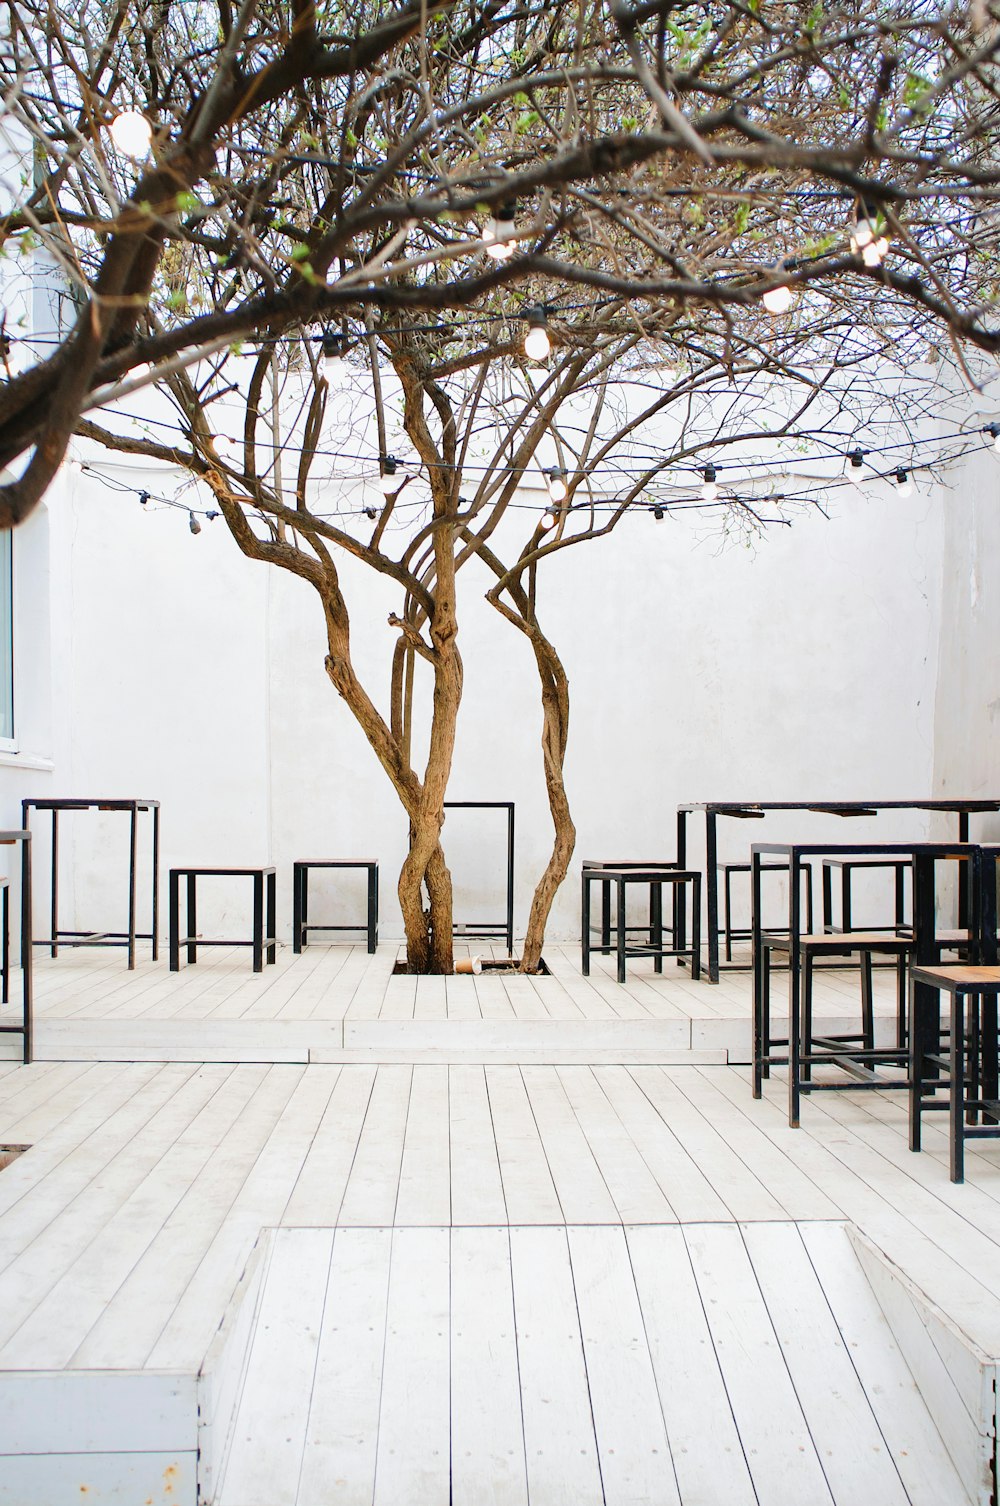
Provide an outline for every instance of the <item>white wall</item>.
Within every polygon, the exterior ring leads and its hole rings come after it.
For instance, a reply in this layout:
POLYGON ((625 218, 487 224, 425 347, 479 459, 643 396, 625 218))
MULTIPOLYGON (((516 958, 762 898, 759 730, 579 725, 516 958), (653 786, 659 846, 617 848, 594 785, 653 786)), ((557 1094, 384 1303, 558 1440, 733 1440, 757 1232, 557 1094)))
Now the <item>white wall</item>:
MULTIPOLYGON (((941 570, 956 550, 956 493, 929 486, 905 502, 885 487, 869 497, 841 487, 829 522, 818 514, 770 532, 754 549, 721 548, 705 522, 635 516, 610 537, 556 559, 540 585, 539 616, 565 658, 573 704, 568 780, 579 832, 577 856, 670 856, 677 803, 697 799, 916 798, 975 779, 974 795, 990 782, 992 767, 964 764, 954 741, 935 748, 935 691, 961 699, 989 648, 988 626, 969 648, 964 679, 937 664, 942 625, 941 570)), ((50 505, 53 724, 48 751, 54 772, 0 768, 3 820, 13 823, 23 793, 158 797, 163 805, 163 864, 278 864, 281 931, 288 932, 290 864, 297 857, 354 856, 381 860, 383 936, 400 934, 394 886, 405 843, 406 821, 374 756, 325 676, 323 615, 308 585, 242 558, 219 519, 191 537, 185 512, 141 509, 133 494, 110 490, 89 471, 70 476, 50 505)), ((532 658, 523 639, 481 600, 488 580, 474 565, 463 581, 461 643, 467 675, 451 792, 455 799, 515 799, 517 806, 517 924, 523 927, 534 879, 547 859, 549 829, 539 751, 540 712, 532 658)), ((124 917, 125 822, 91 815, 66 819, 64 923, 120 929, 124 917)), ((479 826, 455 814, 446 833, 462 918, 502 913, 502 825, 479 826)), ((349 562, 344 571, 359 669, 386 710, 394 590, 349 562)), ((925 817, 882 815, 873 826, 812 816, 723 825, 723 856, 739 856, 753 840, 806 835, 905 837, 927 830, 925 817)), ((576 866, 556 908, 551 935, 573 937, 579 928, 576 866)), ((205 927, 240 924, 248 905, 234 890, 204 911, 205 927)), ((105 477, 141 487, 144 473, 105 467, 105 477)), ((363 892, 357 882, 342 900, 360 916, 363 892)), ((950 620, 943 637, 950 663, 958 652, 950 620)), ((40 832, 36 856, 43 868, 47 846, 40 832)))

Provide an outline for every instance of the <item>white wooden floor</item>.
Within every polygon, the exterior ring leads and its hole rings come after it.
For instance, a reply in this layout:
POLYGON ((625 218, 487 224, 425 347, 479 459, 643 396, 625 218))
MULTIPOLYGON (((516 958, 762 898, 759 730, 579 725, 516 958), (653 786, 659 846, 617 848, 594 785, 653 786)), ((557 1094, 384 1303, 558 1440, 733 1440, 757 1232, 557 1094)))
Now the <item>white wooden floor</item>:
POLYGON ((840 1224, 767 1222, 676 1225, 282 1230, 272 1252, 220 1506, 394 1506, 405 1501, 427 1506, 625 1506, 711 1503, 778 1506, 940 1506, 967 1498, 840 1224))
MULTIPOLYGON (((718 986, 691 980, 688 972, 668 960, 658 975, 649 959, 630 960, 625 985, 617 984, 613 958, 593 956, 591 977, 581 976, 579 946, 564 944, 545 948, 551 976, 527 977, 492 974, 416 978, 391 972, 402 949, 387 942, 371 957, 362 946, 310 946, 297 955, 287 946, 278 946, 276 963, 255 976, 250 969, 246 950, 221 948, 201 953, 197 964, 170 974, 163 952, 156 964, 141 955, 134 972, 126 971, 123 952, 106 949, 63 950, 55 961, 39 950, 34 961, 36 1003, 42 1019, 234 1021, 375 1020, 389 1021, 552 1020, 746 1020, 749 1012, 749 974, 745 971, 724 972, 718 986)), ((835 969, 817 972, 817 1009, 822 1013, 858 1009, 857 969, 835 969)), ((876 1009, 891 1013, 894 981, 892 970, 876 970, 876 1009)), ((775 999, 782 997, 781 973, 775 980, 775 999)))
MULTIPOLYGON (((1000 1357, 1000 1142, 971 1147, 966 1185, 949 1183, 943 1122, 931 1119, 920 1156, 908 1152, 903 1096, 846 1092, 809 1098, 800 1132, 787 1129, 784 1084, 776 1078, 755 1104, 744 1065, 726 1064, 727 1047, 672 1058, 658 1046, 631 1062, 617 1042, 579 1061, 539 1062, 521 1026, 658 1028, 748 1030, 749 977, 730 973, 718 988, 639 965, 621 989, 603 964, 584 981, 574 951, 553 953, 553 978, 393 979, 393 953, 314 947, 255 978, 243 953, 216 953, 177 976, 146 962, 129 975, 122 954, 75 953, 38 966, 38 1028, 103 1031, 95 1058, 0 1064, 0 1144, 32 1147, 0 1173, 0 1373, 198 1372, 262 1230, 278 1229, 241 1417, 242 1438, 273 1441, 282 1483, 266 1501, 434 1502, 449 1474, 456 1502, 597 1500, 708 1503, 735 1501, 800 1502, 966 1501, 920 1454, 921 1495, 876 1380, 867 1375, 827 1257, 849 1222, 870 1237, 984 1353, 1000 1357), (214 1024, 247 1042, 262 1025, 333 1027, 356 1018, 357 1025, 511 1028, 501 1057, 468 1062, 404 1034, 391 1060, 222 1059, 202 1035, 214 1024), (309 1404, 295 1407, 294 1428, 257 1423, 262 1373, 296 1397, 310 1375, 309 1404), (822 1393, 838 1422, 871 1440, 871 1488, 844 1473, 855 1454, 824 1432, 822 1393), (683 1406, 723 1386, 728 1410, 697 1408, 714 1430, 708 1454, 684 1445, 683 1406), (487 1324, 513 1321, 486 1345, 507 1402, 495 1416, 471 1370, 487 1324), (804 1289, 822 1320, 822 1364, 802 1350, 789 1314, 804 1289), (665 1332, 706 1359, 699 1388, 678 1397, 665 1332), (347 1450, 360 1495, 315 1493, 337 1450, 347 1450), (289 1325, 304 1337, 284 1360, 268 1356, 267 1343, 289 1325), (141 1043, 174 1022, 184 1039, 164 1035, 160 1059, 142 1060, 141 1043), (424 1362, 448 1379, 435 1389, 420 1382, 424 1362), (705 1464, 733 1485, 717 1491, 705 1464), (99 1059, 109 1040, 122 1059, 99 1059)), ((824 1007, 840 1013, 855 1009, 857 978, 832 972, 822 977, 824 1007)), ((252 1463, 234 1453, 225 1506, 252 1506, 252 1463)), ((892 978, 878 975, 881 1013, 892 1010, 892 978)))
MULTIPOLYGON (((244 949, 207 951, 196 965, 171 975, 164 962, 143 961, 129 974, 120 951, 78 950, 36 959, 36 1055, 39 1060, 334 1061, 536 1062, 540 1063, 746 1061, 750 1054, 749 973, 726 973, 718 987, 691 980, 687 971, 668 962, 659 976, 647 958, 631 963, 625 986, 616 983, 612 959, 595 957, 591 977, 582 978, 577 947, 553 947, 546 953, 552 976, 536 978, 494 975, 416 978, 392 974, 398 948, 390 943, 370 957, 362 947, 310 947, 300 955, 279 947, 277 964, 254 976, 244 949)), ((816 993, 817 1018, 830 1030, 842 1029, 858 1018, 857 972, 832 970, 819 974, 816 993)), ((894 1008, 894 974, 876 972, 876 1009, 887 1028, 894 1008)), ((785 995, 779 974, 774 985, 776 1014, 785 995)), ((9 1036, 3 1049, 12 1056, 20 1043, 9 1036)))

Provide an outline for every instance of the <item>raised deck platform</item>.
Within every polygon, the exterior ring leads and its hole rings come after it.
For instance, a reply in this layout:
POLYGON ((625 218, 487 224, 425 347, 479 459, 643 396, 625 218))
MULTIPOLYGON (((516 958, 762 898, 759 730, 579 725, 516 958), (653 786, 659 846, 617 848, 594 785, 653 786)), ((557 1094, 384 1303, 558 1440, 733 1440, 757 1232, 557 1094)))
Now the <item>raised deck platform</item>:
MULTIPOLYGON (((1000 1355, 1000 1147, 986 1142, 970 1154, 967 1184, 949 1183, 943 1122, 930 1121, 923 1154, 908 1153, 903 1096, 847 1093, 810 1099, 799 1132, 786 1128, 783 1081, 755 1104, 739 1055, 749 1013, 749 978, 730 974, 719 988, 638 968, 624 990, 603 972, 582 980, 573 952, 549 951, 550 979, 393 979, 394 952, 315 947, 260 977, 224 954, 179 976, 90 953, 38 967, 39 1046, 69 1059, 0 1065, 0 1143, 32 1146, 0 1174, 0 1382, 6 1415, 19 1420, 0 1460, 8 1498, 40 1506, 72 1499, 180 1501, 213 1498, 229 1451, 223 1506, 265 1506, 244 1483, 257 1467, 240 1440, 275 1443, 266 1506, 327 1504, 304 1485, 310 1453, 357 1483, 344 1500, 447 1501, 441 1481, 463 1482, 453 1501, 478 1504, 510 1470, 521 1484, 496 1500, 601 1500, 661 1500, 640 1489, 650 1461, 612 1403, 616 1387, 644 1376, 636 1417, 659 1416, 680 1501, 705 1500, 692 1483, 719 1440, 711 1406, 699 1455, 664 1384, 663 1345, 684 1339, 657 1274, 661 1260, 687 1261, 705 1312, 703 1388, 726 1399, 735 1500, 873 1502, 898 1499, 943 1506, 989 1502, 995 1453, 995 1361, 1000 1355), (522 1377, 476 1453, 463 1400, 464 1289, 480 1246, 498 1313, 509 1300, 519 1325, 496 1350, 497 1374, 522 1377), (303 1031, 296 1049, 321 1050, 316 1034, 353 1025, 388 1033, 353 1061, 253 1059, 263 1027, 303 1031), (398 1367, 389 1335, 429 1319, 411 1275, 416 1254, 449 1304, 427 1359, 437 1380, 398 1367), (287 1372, 269 1358, 275 1293, 301 1287, 298 1317, 280 1316, 298 1399, 294 1433, 252 1420, 280 1402, 287 1372), (563 1465, 529 1455, 533 1429, 559 1427, 559 1450, 589 1448, 586 1490, 559 1494, 563 1465), (850 1424, 825 1434, 824 1365, 833 1387, 879 1436, 868 1476, 850 1424), (755 1407, 738 1369, 738 1345, 784 1374, 782 1411, 755 1407), (355 1345, 350 1364, 368 1366, 362 1392, 333 1332, 367 1317, 386 1337, 378 1373, 355 1345), (548 1324, 573 1299, 572 1376, 547 1339, 532 1360, 525 1312, 548 1324), (519 1031, 613 1030, 584 1063, 519 1031), (342 1264, 362 1268, 375 1296, 340 1302, 342 1264), (811 1488, 781 1466, 789 1426, 802 1443, 811 1488), (328 1425, 347 1393, 366 1411, 354 1432, 328 1425), (589 1442, 579 1443, 581 1383, 598 1399, 589 1442), (713 1062, 682 1055, 707 1027, 720 1032, 713 1062), (406 1422, 417 1403, 435 1409, 433 1446, 406 1422), (627 1045, 643 1029, 679 1031, 677 1046, 627 1045), (506 1040, 449 1043, 448 1032, 502 1027, 506 1040), (552 1289, 524 1287, 536 1245, 552 1289), (500 1445, 521 1427, 516 1469, 500 1445), (623 1348, 608 1340, 608 1314, 619 1315, 623 1348), (796 1250, 796 1284, 774 1279, 796 1250), (206 1034, 230 1031, 228 1061, 206 1034), (826 1335, 811 1358, 801 1343, 811 1332, 826 1335), (850 1335, 859 1322, 870 1340, 865 1355, 850 1335), (903 1495, 884 1494, 888 1464, 903 1495), (855 1370, 848 1394, 835 1378, 855 1370)), ((851 975, 823 975, 822 1011, 848 1015, 857 996, 851 975)), ((891 977, 879 976, 880 1009, 891 1011, 891 977)))

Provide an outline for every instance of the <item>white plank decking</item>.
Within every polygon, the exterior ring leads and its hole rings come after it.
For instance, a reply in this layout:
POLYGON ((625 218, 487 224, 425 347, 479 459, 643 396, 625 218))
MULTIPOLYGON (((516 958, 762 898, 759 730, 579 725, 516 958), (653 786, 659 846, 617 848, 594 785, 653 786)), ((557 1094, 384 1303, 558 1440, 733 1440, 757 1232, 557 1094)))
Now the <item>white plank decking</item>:
MULTIPOLYGON (((360 947, 309 947, 299 956, 279 946, 277 964, 254 976, 244 950, 219 948, 175 975, 146 959, 128 974, 119 954, 86 950, 36 958, 36 1060, 364 1062, 590 1063, 596 1061, 703 1064, 750 1059, 750 1031, 747 974, 725 974, 719 987, 691 981, 686 971, 668 962, 661 976, 644 960, 631 964, 626 985, 616 983, 612 959, 595 956, 590 978, 581 977, 578 948, 554 946, 546 953, 552 976, 535 978, 491 975, 416 979, 392 974, 398 948, 390 944, 371 957, 360 947)), ((842 1030, 858 1018, 857 973, 837 970, 818 974, 815 1011, 827 1030, 842 1030)), ((876 973, 876 1006, 882 1028, 888 1030, 894 1006, 894 974, 876 973)), ((0 1037, 0 1052, 13 1058, 21 1042, 0 1037)), ((781 975, 775 978, 775 1013, 780 1012, 781 975)))
POLYGON ((695 1506, 699 1503, 782 1506, 940 1506, 967 1498, 840 1224, 622 1225, 281 1230, 273 1249, 221 1495, 221 1506, 325 1506, 332 1501, 440 1506, 640 1506, 695 1506))
MULTIPOLYGON (((958 1483, 935 1451, 898 1352, 869 1342, 871 1289, 847 1255, 845 1222, 856 1227, 938 1305, 946 1349, 972 1337, 985 1356, 1000 1356, 1000 1145, 974 1145, 965 1187, 949 1184, 943 1120, 930 1119, 921 1156, 908 1153, 903 1096, 850 1093, 809 1098, 799 1133, 787 1130, 782 1080, 754 1104, 743 1065, 650 1049, 631 1061, 617 1043, 551 1064, 516 1034, 478 1059, 409 1041, 331 1063, 253 1057, 260 1027, 331 1028, 350 1022, 458 1027, 664 1024, 688 1033, 746 1031, 750 980, 729 974, 718 989, 639 965, 623 990, 603 964, 585 981, 572 951, 555 954, 553 979, 393 979, 389 955, 317 946, 255 978, 243 953, 219 954, 176 976, 147 963, 128 975, 121 954, 77 954, 38 966, 39 1036, 62 1025, 126 1058, 145 1033, 168 1059, 0 1062, 0 1143, 33 1147, 0 1173, 0 1386, 15 1392, 25 1376, 64 1375, 83 1383, 115 1372, 178 1379, 197 1375, 262 1230, 277 1229, 237 1436, 276 1440, 268 1501, 323 1501, 323 1481, 351 1478, 367 1502, 430 1503, 450 1479, 454 1501, 720 1501, 801 1501, 922 1502, 961 1506, 979 1490, 976 1461, 958 1483), (295 1419, 284 1431, 247 1424, 268 1373, 279 1380, 295 1419), (252 1057, 222 1060, 203 1032, 215 1023, 252 1057), (261 1360, 271 1331, 305 1333, 274 1366, 261 1360), (682 1443, 711 1417, 712 1449, 682 1443)), ((975 1435, 973 1372, 960 1371, 947 1437, 975 1435)), ((833 972, 822 977, 824 1007, 847 1014, 855 1007, 856 979, 833 972)), ((27 1467, 0 1429, 0 1503, 43 1500, 3 1491, 27 1467)), ((186 1500, 194 1468, 190 1428, 179 1441, 175 1499, 186 1500)), ((233 1453, 226 1506, 242 1506, 240 1476, 253 1470, 233 1453)), ((163 1430, 149 1433, 149 1468, 164 1466, 163 1430)), ((892 1011, 892 979, 877 980, 883 1015, 892 1011)))

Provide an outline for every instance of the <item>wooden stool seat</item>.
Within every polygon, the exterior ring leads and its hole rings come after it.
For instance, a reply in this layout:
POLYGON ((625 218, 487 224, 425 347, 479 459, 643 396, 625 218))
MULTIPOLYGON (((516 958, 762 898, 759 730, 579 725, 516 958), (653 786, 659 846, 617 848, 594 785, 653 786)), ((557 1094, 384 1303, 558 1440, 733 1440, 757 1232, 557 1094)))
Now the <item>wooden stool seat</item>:
POLYGON ((936 1110, 949 1112, 951 1181, 964 1181, 964 1146, 967 1139, 1000 1139, 1000 1085, 998 1081, 998 995, 1000 991, 1000 966, 964 964, 919 966, 910 969, 910 1149, 920 1150, 922 1113, 936 1110), (940 1005, 933 1013, 917 1005, 920 986, 951 995, 947 1053, 941 1050, 940 1005))
POLYGON ((879 1066, 905 1067, 908 1063, 906 1000, 906 961, 914 946, 913 938, 875 931, 825 932, 790 936, 788 932, 761 932, 759 952, 755 959, 753 1096, 761 1096, 761 1084, 773 1064, 789 1066, 789 1124, 798 1128, 801 1093, 853 1088, 907 1088, 907 1078, 888 1078, 876 1071, 879 1066), (859 953, 861 968, 861 1017, 859 1030, 818 1036, 813 1025, 813 964, 817 957, 846 956, 859 953), (872 983, 872 955, 887 955, 895 958, 898 974, 895 1046, 875 1047, 872 983), (772 952, 787 952, 792 975, 797 962, 801 969, 801 989, 793 975, 788 1038, 772 1038, 770 1026, 770 973, 772 952), (813 1082, 813 1066, 833 1065, 845 1071, 847 1082, 813 1082), (784 1047, 786 1054, 775 1056, 773 1047, 784 1047))

